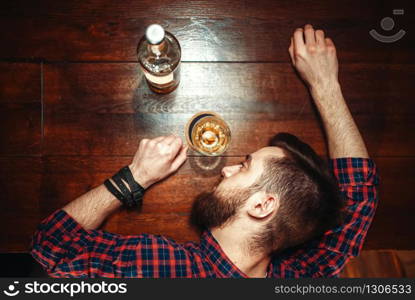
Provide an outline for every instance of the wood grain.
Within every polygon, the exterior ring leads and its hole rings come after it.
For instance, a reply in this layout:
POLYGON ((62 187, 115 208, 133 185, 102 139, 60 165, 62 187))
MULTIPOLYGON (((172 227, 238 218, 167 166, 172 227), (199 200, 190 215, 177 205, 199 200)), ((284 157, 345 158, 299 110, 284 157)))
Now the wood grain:
POLYGON ((295 28, 310 23, 324 30, 336 43, 340 66, 339 75, 344 95, 370 153, 379 167, 381 182, 379 189, 380 203, 364 249, 415 249, 413 220, 414 204, 411 190, 415 183, 415 124, 413 99, 415 76, 415 67, 413 63, 415 19, 410 17, 410 12, 415 9, 415 2, 407 0, 384 2, 369 0, 359 4, 355 1, 259 0, 234 1, 228 0, 174 1, 167 0, 117 1, 105 0, 61 1, 43 0, 37 1, 18 0, 0 2, 0 43, 0 170, 0 229, 0 252, 27 252, 31 236, 41 219, 97 185, 131 161, 140 139, 173 133, 183 136, 184 126, 192 115, 203 110, 217 111, 229 124, 232 131, 232 144, 225 156, 216 159, 203 157, 193 152, 177 174, 153 186, 145 196, 145 203, 141 212, 121 210, 113 214, 105 223, 102 229, 123 234, 138 234, 144 232, 167 235, 181 242, 198 239, 197 231, 187 222, 192 202, 199 192, 209 190, 218 182, 222 166, 239 162, 242 157, 266 145, 270 137, 281 130, 293 133, 308 143, 321 155, 327 154, 321 121, 306 88, 291 66, 287 50, 290 36, 295 28), (156 95, 149 91, 136 64, 136 45, 148 24, 159 22, 178 37, 182 47, 181 82, 177 90, 167 95, 156 95), (375 41, 368 33, 372 28, 388 36, 403 28, 407 33, 398 43, 386 44, 375 41), (379 23, 382 17, 393 17, 396 26, 390 33, 382 30, 379 23), (393 16, 391 11, 396 8, 405 9, 405 15, 393 16))
POLYGON ((41 69, 39 64, 15 63, 0 63, 0 188, 1 192, 0 199, 0 209, 1 213, 0 224, 0 252, 21 251, 27 251, 29 240, 39 221, 39 203, 41 176, 42 171, 40 154, 41 150, 41 69))
POLYGON ((392 8, 406 8, 407 14, 394 17, 396 24, 393 34, 402 28, 410 33, 415 28, 414 19, 409 17, 409 11, 415 7, 413 1, 394 1, 392 6, 375 0, 371 0, 359 5, 354 1, 347 0, 339 1, 274 1, 270 0, 234 2, 235 1, 209 0, 191 2, 185 1, 148 0, 144 1, 68 1, 62 4, 52 0, 34 1, 8 1, 1 4, 2 17, 0 23, 3 28, 13 28, 13 30, 3 30, 0 34, 0 41, 9 45, 0 49, 0 59, 63 61, 136 61, 136 50, 137 44, 145 29, 151 23, 157 22, 176 35, 182 45, 184 61, 268 61, 289 62, 288 49, 290 37, 294 29, 309 23, 326 30, 328 36, 332 37, 338 47, 340 60, 351 62, 405 62, 412 63, 414 48, 413 38, 409 34, 395 44, 383 44, 370 37, 369 32, 373 28, 383 34, 392 35, 381 29, 379 23, 383 17, 392 16, 392 8))
MULTIPOLYGON (((302 138, 323 155, 326 151, 320 122, 306 89, 289 64, 224 64, 182 63, 182 83, 176 91, 169 95, 159 96, 149 91, 135 63, 92 64, 83 63, 79 64, 54 64, 45 66, 45 136, 44 153, 50 155, 133 155, 140 139, 173 133, 183 136, 184 127, 192 115, 202 110, 213 110, 220 113, 229 124, 233 135, 233 141, 226 155, 242 155, 254 151, 260 146, 266 145, 270 137, 280 131, 288 131, 302 138)), ((341 78, 344 85, 344 93, 353 115, 366 141, 370 154, 375 156, 411 155, 415 146, 415 131, 407 129, 415 127, 410 93, 415 72, 413 66, 345 64, 342 68, 341 78)))
MULTIPOLYGON (((389 250, 382 250, 376 251, 373 250, 369 251, 363 251, 360 256, 349 261, 339 277, 344 278, 378 278, 382 277, 389 278, 398 278, 409 277, 405 273, 405 268, 397 255, 397 251, 389 250)), ((414 253, 412 253, 412 258, 414 257, 414 253)))
POLYGON ((41 82, 40 64, 4 63, 0 63, 0 155, 22 155, 26 154, 35 155, 39 155, 41 148, 41 82))

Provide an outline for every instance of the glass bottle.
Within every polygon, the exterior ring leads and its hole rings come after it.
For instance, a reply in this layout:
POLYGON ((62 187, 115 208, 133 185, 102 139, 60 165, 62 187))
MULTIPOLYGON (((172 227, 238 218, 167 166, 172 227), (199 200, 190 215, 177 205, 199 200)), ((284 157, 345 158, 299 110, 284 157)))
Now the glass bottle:
POLYGON ((178 86, 180 79, 180 70, 181 48, 177 39, 170 33, 164 30, 163 27, 157 24, 153 24, 148 26, 145 34, 138 44, 137 53, 139 62, 148 84, 151 90, 155 92, 164 94, 172 91, 178 86))

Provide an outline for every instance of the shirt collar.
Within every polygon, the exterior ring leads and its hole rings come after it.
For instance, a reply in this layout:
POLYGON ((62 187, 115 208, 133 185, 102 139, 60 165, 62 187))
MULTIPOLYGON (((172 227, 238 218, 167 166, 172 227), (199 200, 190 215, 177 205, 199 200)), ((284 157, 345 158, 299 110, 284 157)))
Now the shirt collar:
MULTIPOLYGON (((250 278, 236 266, 232 262, 224 252, 218 242, 212 234, 210 230, 206 228, 203 232, 201 236, 201 247, 204 252, 212 263, 216 271, 221 277, 228 278, 250 278)), ((267 277, 271 277, 272 269, 272 262, 268 268, 267 273, 267 277)))

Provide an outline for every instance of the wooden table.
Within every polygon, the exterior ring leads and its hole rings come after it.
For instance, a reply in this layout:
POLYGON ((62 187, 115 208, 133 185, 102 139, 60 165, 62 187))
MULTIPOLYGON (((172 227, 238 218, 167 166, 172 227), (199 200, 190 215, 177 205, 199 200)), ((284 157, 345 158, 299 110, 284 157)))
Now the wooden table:
POLYGON ((294 29, 307 23, 323 28, 336 44, 340 63, 340 78, 346 99, 365 140, 370 154, 378 165, 381 177, 380 204, 365 245, 366 249, 415 249, 414 229, 415 145, 414 95, 415 91, 414 34, 413 1, 393 1, 382 3, 378 1, 237 1, 217 0, 195 1, 131 0, 117 1, 5 1, 1 2, 0 33, 0 163, 1 217, 0 252, 26 252, 32 234, 41 219, 102 182, 131 160, 141 139, 172 133, 183 135, 185 123, 193 114, 203 110, 217 111, 232 127, 233 141, 225 156, 217 158, 204 158, 193 152, 177 174, 152 187, 146 195, 142 212, 122 210, 111 216, 103 226, 104 230, 125 234, 138 234, 144 232, 167 235, 181 242, 198 239, 197 233, 188 223, 192 201, 201 191, 210 189, 218 179, 220 168, 236 161, 265 145, 270 137, 281 130, 292 133, 307 141, 320 155, 327 155, 322 127, 307 90, 290 64, 287 48, 294 29), (135 50, 146 26, 156 21, 178 37, 182 47, 181 84, 175 92, 161 96, 149 91, 138 68, 135 50), (394 17, 396 26, 394 32, 401 28, 408 32, 400 41, 390 44, 379 43, 369 36, 369 29, 381 31, 379 21, 386 16, 394 17), (403 8, 407 13, 401 16, 392 16, 392 9, 403 8), (208 172, 199 166, 216 164, 216 168, 208 172))

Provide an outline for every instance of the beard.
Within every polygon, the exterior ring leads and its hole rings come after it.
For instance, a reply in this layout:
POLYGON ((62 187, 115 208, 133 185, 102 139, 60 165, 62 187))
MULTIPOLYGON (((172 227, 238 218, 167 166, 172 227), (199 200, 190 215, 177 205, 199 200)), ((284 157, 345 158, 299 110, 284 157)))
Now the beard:
POLYGON ((250 197, 252 193, 249 187, 245 188, 226 188, 220 185, 212 192, 206 192, 197 196, 193 204, 191 214, 191 223, 201 231, 205 229, 209 229, 222 226, 233 219, 249 197, 250 197))

